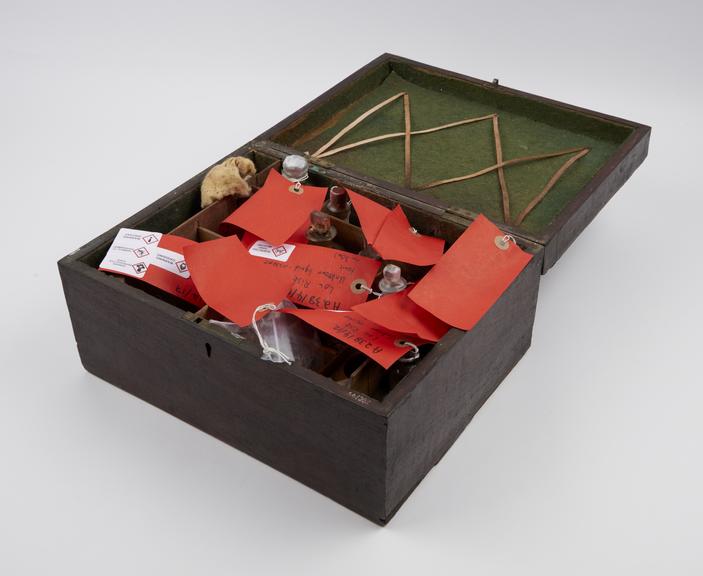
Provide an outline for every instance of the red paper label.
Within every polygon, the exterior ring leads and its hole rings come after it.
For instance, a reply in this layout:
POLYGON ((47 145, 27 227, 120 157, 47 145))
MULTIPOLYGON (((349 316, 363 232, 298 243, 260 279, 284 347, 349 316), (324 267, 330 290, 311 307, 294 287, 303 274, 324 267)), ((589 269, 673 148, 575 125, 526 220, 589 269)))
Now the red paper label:
POLYGON ((353 310, 365 318, 379 325, 396 332, 418 335, 421 339, 431 342, 438 342, 449 329, 449 326, 410 300, 407 290, 399 293, 385 295, 379 298, 354 306, 353 310))
POLYGON ((289 289, 288 277, 271 267, 261 265, 262 259, 249 254, 236 236, 232 236, 186 247, 184 253, 193 280, 201 296, 209 306, 240 326, 246 326, 251 323, 253 313, 258 306, 268 303, 278 304, 284 299, 289 289))
POLYGON ((442 255, 445 240, 420 234, 415 232, 399 204, 391 210, 357 193, 348 191, 365 237, 368 243, 386 260, 392 260, 424 266, 432 265, 436 263, 442 255))
MULTIPOLYGON (((298 244, 308 244, 307 231, 310 226, 309 220, 308 219, 285 243, 298 244)), ((241 236, 241 241, 245 248, 249 249, 256 241, 262 239, 247 231, 241 236)))
POLYGON ((355 305, 366 301, 369 295, 367 291, 360 290, 356 287, 358 282, 371 286, 381 264, 379 261, 342 251, 313 245, 296 245, 287 260, 282 261, 259 257, 260 262, 268 268, 272 268, 287 276, 290 289, 286 297, 296 305, 312 308, 335 310, 347 310, 355 305))
POLYGON ((270 243, 277 245, 286 242, 309 221, 310 212, 321 209, 327 192, 325 187, 314 187, 302 183, 299 194, 290 190, 294 184, 274 170, 270 170, 264 185, 222 222, 226 225, 231 225, 241 228, 270 243))
POLYGON ((247 250, 256 242, 260 239, 255 235, 245 231, 242 235, 240 240, 242 244, 247 250))
POLYGON ((185 256, 196 286, 207 304, 240 326, 251 324, 251 316, 259 305, 267 303, 278 304, 284 297, 301 306, 334 310, 347 309, 366 300, 368 292, 354 290, 355 282, 360 281, 370 287, 381 263, 375 260, 337 250, 309 245, 286 245, 292 250, 285 261, 256 256, 249 253, 235 235, 218 240, 207 242, 186 248, 185 256))
POLYGON ((501 249, 496 243, 496 239, 502 239, 505 234, 481 214, 476 219, 408 295, 411 300, 435 316, 454 327, 470 331, 509 286, 531 259, 531 255, 523 251, 511 241, 506 242, 506 249, 501 249))
POLYGON ((424 266, 434 265, 442 256, 445 243, 443 239, 420 234, 413 229, 399 204, 388 214, 381 227, 375 240, 371 243, 376 251, 386 260, 392 260, 424 266))
POLYGON ((198 307, 205 305, 198 293, 190 276, 183 254, 184 248, 196 242, 180 237, 153 232, 122 228, 118 233, 99 267, 100 270, 120 274, 139 279, 198 307))
POLYGON ((352 311, 346 312, 338 312, 319 310, 281 309, 282 312, 294 315, 316 328, 321 330, 360 351, 385 368, 389 367, 410 350, 408 346, 400 346, 396 343, 400 340, 409 340, 418 346, 417 338, 409 337, 393 332, 368 320, 362 316, 352 311))
POLYGON ((386 218, 390 212, 389 209, 355 192, 347 190, 360 223, 363 232, 366 239, 369 244, 373 244, 386 218))
POLYGON ((142 280, 199 308, 205 305, 196 288, 192 278, 183 278, 156 266, 150 266, 142 280))

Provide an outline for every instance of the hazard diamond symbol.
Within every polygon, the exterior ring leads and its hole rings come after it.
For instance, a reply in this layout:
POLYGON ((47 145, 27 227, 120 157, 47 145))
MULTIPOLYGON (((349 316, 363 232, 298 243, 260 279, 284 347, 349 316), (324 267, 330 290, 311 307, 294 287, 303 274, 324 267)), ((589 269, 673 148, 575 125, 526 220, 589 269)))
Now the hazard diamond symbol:
POLYGON ((138 257, 141 258, 149 255, 149 251, 144 247, 140 247, 133 250, 134 254, 138 257))
POLYGON ((137 274, 141 274, 146 271, 147 267, 143 262, 139 262, 137 263, 132 265, 134 269, 137 274))

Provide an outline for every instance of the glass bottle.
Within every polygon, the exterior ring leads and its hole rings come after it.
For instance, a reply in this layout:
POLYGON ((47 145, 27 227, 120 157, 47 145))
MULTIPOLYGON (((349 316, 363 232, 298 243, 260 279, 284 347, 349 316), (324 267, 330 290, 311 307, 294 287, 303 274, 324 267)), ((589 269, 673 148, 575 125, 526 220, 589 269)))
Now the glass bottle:
POLYGON ((282 165, 282 175, 291 182, 297 183, 307 179, 308 175, 309 163, 305 157, 298 155, 289 155, 284 158, 282 165))
POLYGON ((329 215, 321 211, 313 211, 310 215, 310 226, 306 233, 309 244, 338 249, 343 249, 341 246, 333 241, 337 235, 337 231, 336 227, 332 225, 331 220, 329 215))
POLYGON ((343 187, 335 185, 329 188, 329 197, 323 208, 323 211, 343 221, 348 222, 350 216, 352 205, 347 192, 343 187))
POLYGON ((402 276, 400 267, 394 264, 387 264, 383 269, 383 276, 379 282, 379 289, 382 294, 388 294, 400 292, 407 287, 407 281, 402 276))

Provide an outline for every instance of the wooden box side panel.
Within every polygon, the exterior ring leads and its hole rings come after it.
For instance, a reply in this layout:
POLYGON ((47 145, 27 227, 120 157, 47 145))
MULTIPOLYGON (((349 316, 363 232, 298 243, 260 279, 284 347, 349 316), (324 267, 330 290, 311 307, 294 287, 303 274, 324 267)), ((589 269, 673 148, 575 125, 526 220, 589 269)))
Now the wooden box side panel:
POLYGON ((439 349, 433 350, 435 362, 426 362, 422 372, 410 375, 421 380, 389 416, 388 430, 387 513, 392 515, 422 479, 451 446, 478 410, 529 348, 536 308, 541 267, 541 259, 538 254, 529 264, 510 287, 473 330, 465 333, 455 331, 451 334, 456 341, 451 342, 444 353, 439 349))
POLYGON ((381 522, 385 508, 385 461, 386 421, 384 417, 320 388, 306 378, 306 371, 285 371, 277 365, 263 361, 228 338, 183 319, 180 311, 79 263, 64 259, 59 264, 65 294, 81 359, 86 370, 260 460, 375 522, 381 522))
POLYGON ((641 127, 636 131, 611 162, 579 195, 576 202, 561 214, 550 230, 546 232, 545 238, 551 238, 546 241, 543 268, 543 273, 547 272, 559 259, 608 202, 644 161, 648 153, 651 128, 641 127))

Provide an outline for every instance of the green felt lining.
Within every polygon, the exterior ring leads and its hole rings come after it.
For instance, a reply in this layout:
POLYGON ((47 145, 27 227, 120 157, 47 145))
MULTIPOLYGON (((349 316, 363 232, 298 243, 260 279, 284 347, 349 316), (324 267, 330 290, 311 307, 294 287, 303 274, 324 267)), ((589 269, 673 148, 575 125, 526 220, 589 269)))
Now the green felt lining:
MULTIPOLYGON (((504 160, 578 147, 588 147, 590 152, 574 164, 523 222, 520 228, 531 233, 539 234, 600 169, 630 134, 631 128, 541 102, 424 71, 405 64, 382 65, 321 106, 297 124, 279 135, 275 141, 312 153, 350 122, 375 105, 400 92, 409 93, 413 130, 419 130, 467 118, 495 113, 499 115, 504 160)), ((492 165, 496 163, 491 120, 412 137, 412 184, 415 188, 432 181, 464 175, 492 165)), ((403 181, 404 144, 402 137, 366 145, 325 158, 334 164, 400 185, 403 181)), ((451 207, 483 213, 495 221, 502 222, 502 204, 497 174, 493 172, 475 179, 441 186, 424 191, 451 207)), ((506 167, 505 171, 513 219, 539 193, 554 173, 569 156, 506 167)), ((402 99, 398 99, 367 119, 335 143, 334 147, 390 132, 402 132, 404 128, 402 99)))

